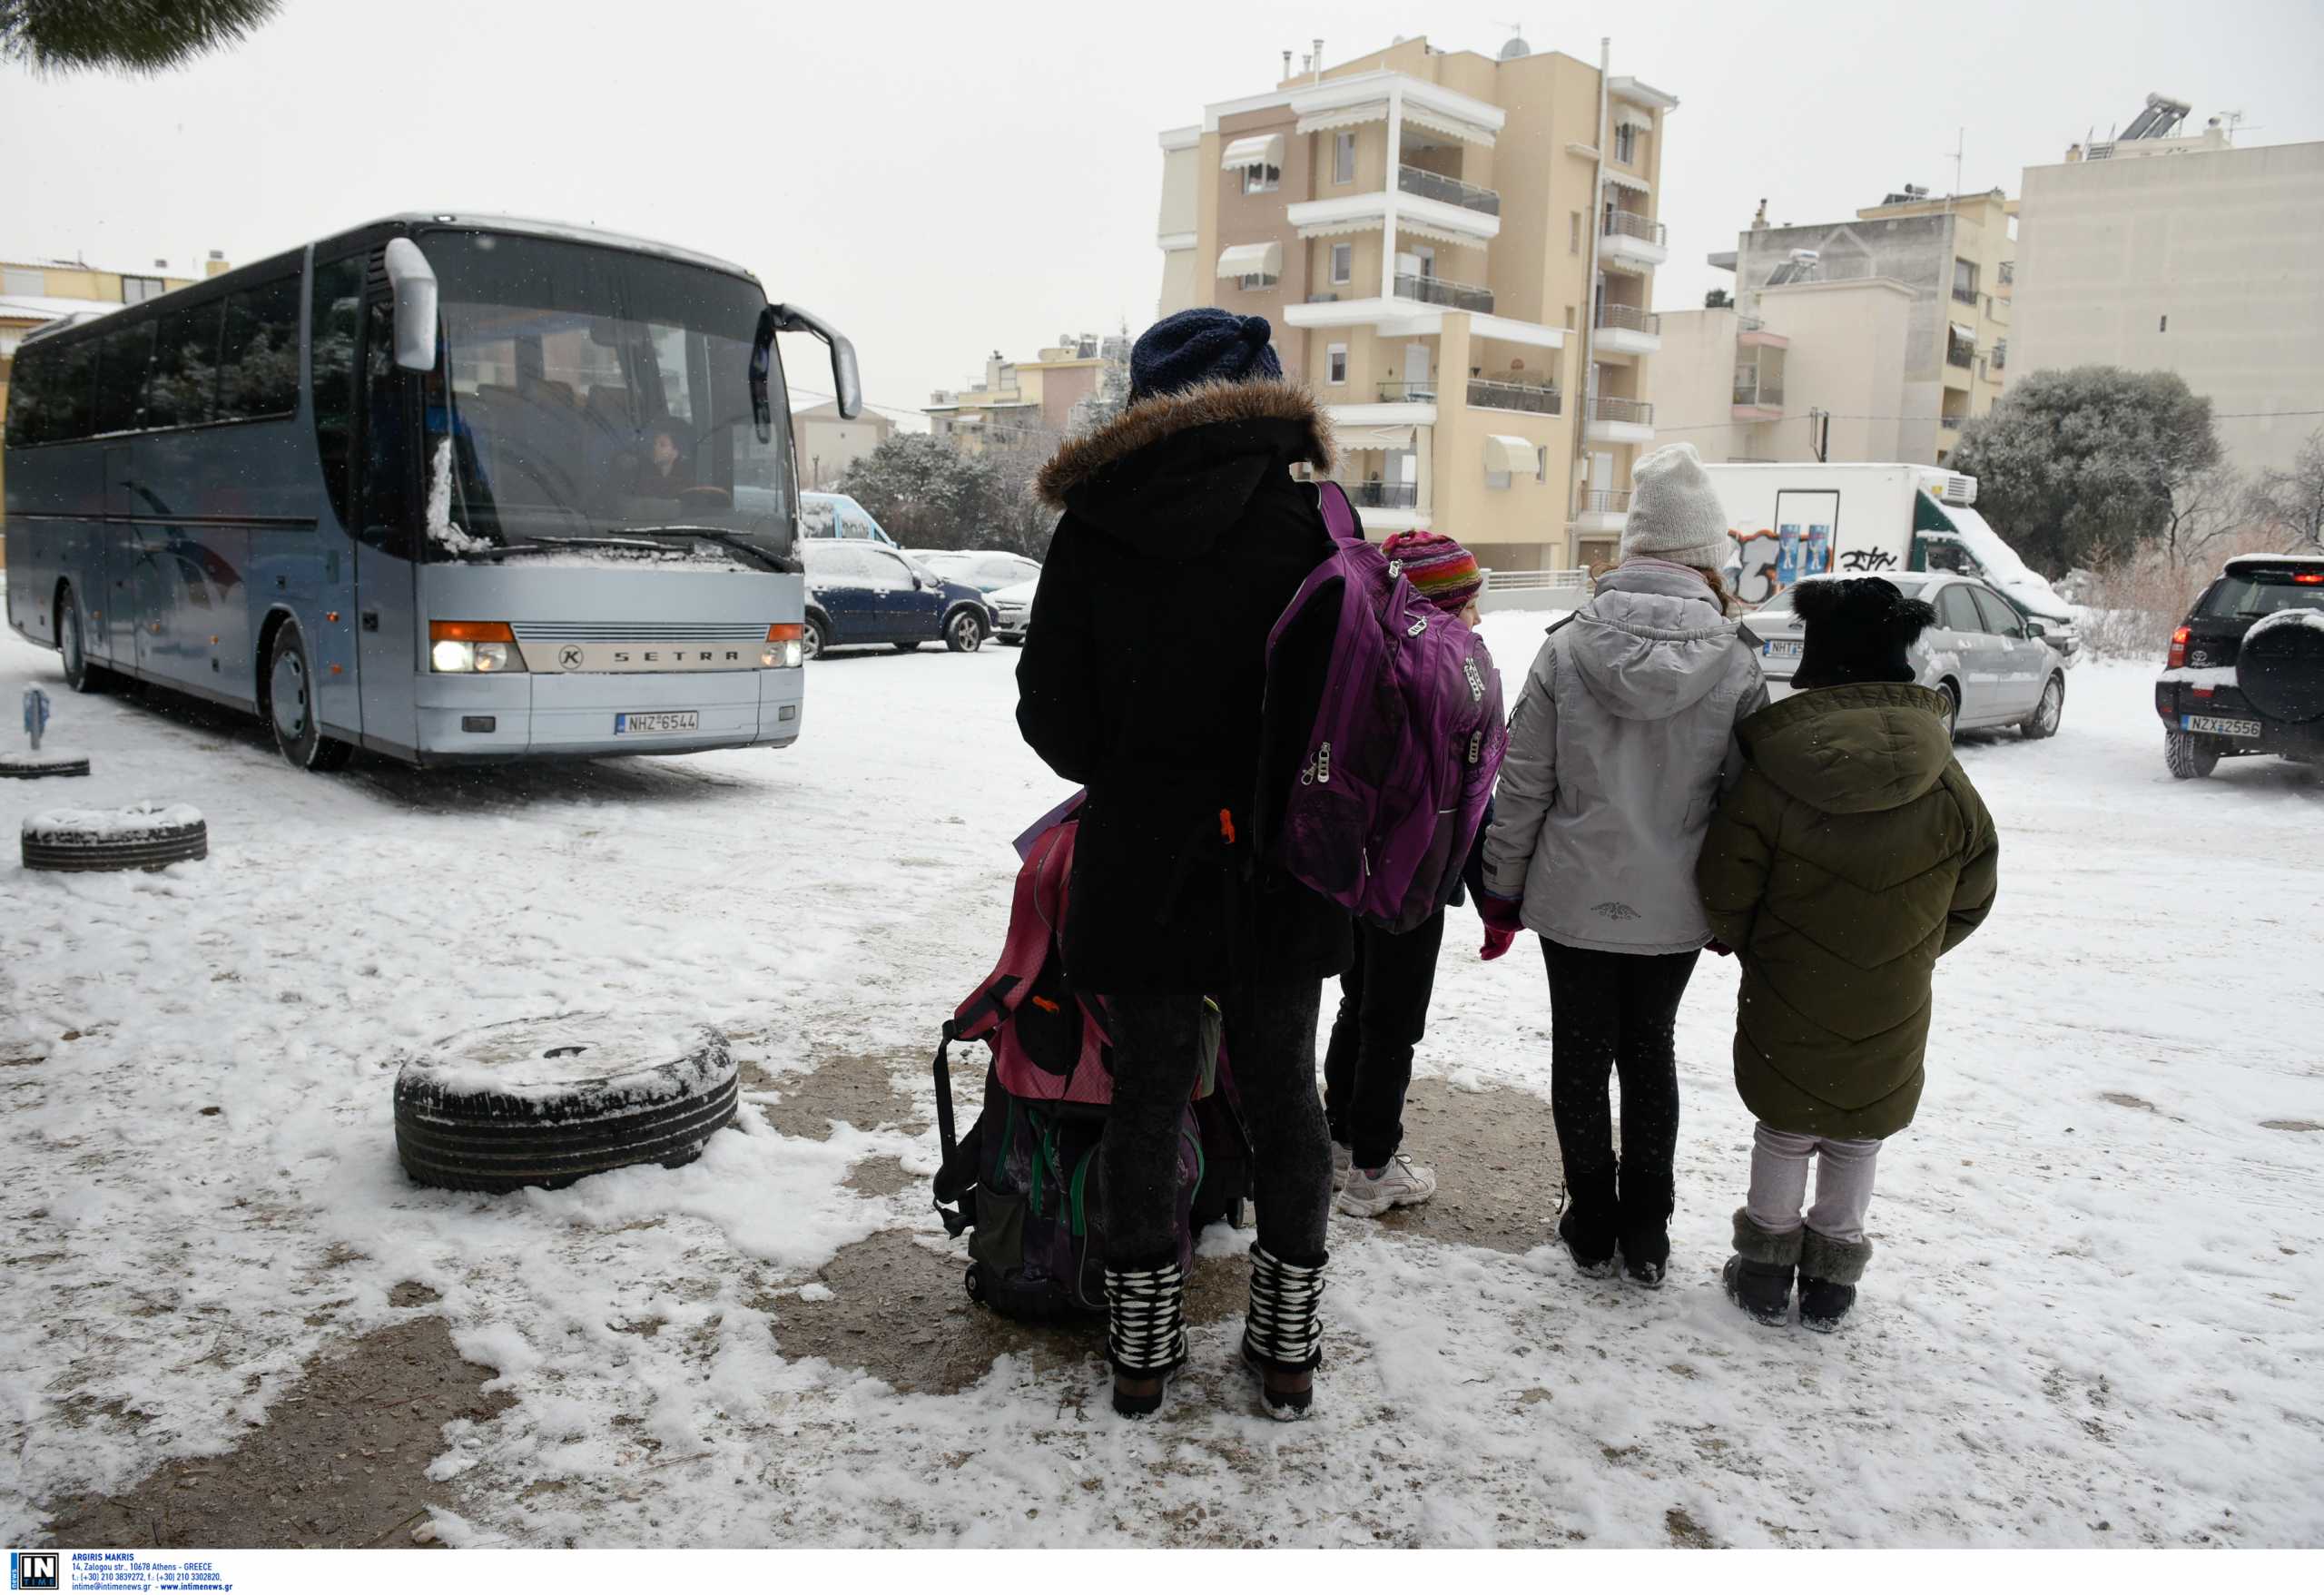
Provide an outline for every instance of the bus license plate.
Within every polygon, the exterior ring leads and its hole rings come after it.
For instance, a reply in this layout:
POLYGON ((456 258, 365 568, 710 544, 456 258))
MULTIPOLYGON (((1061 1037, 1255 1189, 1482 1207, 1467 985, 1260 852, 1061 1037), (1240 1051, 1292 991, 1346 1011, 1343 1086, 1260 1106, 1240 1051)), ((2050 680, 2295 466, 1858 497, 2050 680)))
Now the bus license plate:
POLYGON ((1763 651, 1765 656, 1769 658, 1796 659, 1801 655, 1802 643, 1797 640, 1777 640, 1765 643, 1763 651))
POLYGON ((616 713, 614 730, 615 734, 648 734, 694 731, 698 729, 699 712, 675 712, 616 713))
POLYGON ((2256 738, 2263 734, 2263 726, 2260 722, 2190 714, 2182 716, 2182 729, 2191 732, 2240 737, 2256 738))

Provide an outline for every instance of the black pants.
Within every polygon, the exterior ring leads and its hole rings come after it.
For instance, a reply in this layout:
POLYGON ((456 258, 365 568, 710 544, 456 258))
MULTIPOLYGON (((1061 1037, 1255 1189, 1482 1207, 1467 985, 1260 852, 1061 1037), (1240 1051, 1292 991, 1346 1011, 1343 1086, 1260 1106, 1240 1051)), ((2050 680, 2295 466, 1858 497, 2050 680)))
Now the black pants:
MULTIPOLYGON (((1324 1262, 1332 1178, 1330 1146, 1315 1087, 1315 1052, 1322 983, 1306 981, 1248 986, 1228 994, 1222 1006, 1226 1052, 1253 1142, 1256 1238, 1275 1257, 1304 1267, 1324 1262)), ((1202 999, 1199 996, 1123 996, 1108 999, 1115 1032, 1114 1098, 1101 1146, 1109 1263, 1119 1267, 1147 1267, 1174 1258, 1179 1115, 1196 1083, 1202 999)))
POLYGON ((1676 1013, 1699 954, 1624 954, 1577 949, 1542 938, 1552 1006, 1552 1111, 1564 1167, 1575 1248, 1589 1257, 1610 1256, 1618 1245, 1630 1262, 1667 1262, 1669 1219, 1674 1206, 1673 1162, 1679 1116, 1674 1040, 1676 1013), (1619 1075, 1621 1098, 1621 1154, 1618 1163, 1612 1139, 1610 1075, 1619 1075))
POLYGON ((1352 1147, 1356 1168, 1382 1168, 1398 1152, 1402 1138, 1401 1114, 1410 1083, 1414 1049, 1423 1037, 1444 927, 1442 910, 1424 923, 1403 934, 1393 934, 1357 922, 1355 962, 1341 979, 1343 995, 1325 1055, 1325 1114, 1332 1141, 1352 1147))

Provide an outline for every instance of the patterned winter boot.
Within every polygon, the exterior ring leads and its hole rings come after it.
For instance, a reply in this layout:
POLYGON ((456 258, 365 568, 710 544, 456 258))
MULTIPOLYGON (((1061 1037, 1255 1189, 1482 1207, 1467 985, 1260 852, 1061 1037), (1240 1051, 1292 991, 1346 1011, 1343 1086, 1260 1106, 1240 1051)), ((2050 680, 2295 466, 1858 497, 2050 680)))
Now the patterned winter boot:
POLYGON ((1778 1235, 1763 1229, 1749 1218, 1748 1209, 1738 1209, 1734 1216, 1735 1255, 1725 1265, 1721 1280, 1728 1297, 1763 1325, 1782 1326, 1787 1320, 1794 1274, 1802 1254, 1804 1229, 1778 1235))
POLYGON ((1838 1241, 1807 1228, 1799 1265, 1799 1315, 1801 1326, 1822 1334, 1837 1331, 1850 1314, 1856 1296, 1856 1290, 1874 1250, 1868 1238, 1851 1243, 1838 1241))
POLYGON ((1175 1259, 1155 1267, 1129 1269, 1106 1268, 1105 1279, 1108 1308, 1108 1355, 1115 1375, 1112 1397, 1115 1412, 1128 1418, 1150 1415, 1161 1407, 1167 1379, 1186 1362, 1187 1345, 1184 1325, 1184 1274, 1175 1259))
POLYGON ((1265 1414, 1281 1422, 1306 1417, 1313 1401, 1313 1371, 1321 1364, 1321 1328, 1319 1310, 1327 1257, 1320 1255, 1314 1265, 1299 1265, 1277 1259, 1256 1243, 1250 1247, 1251 1267, 1248 1310, 1242 1354, 1246 1364, 1261 1375, 1265 1414))

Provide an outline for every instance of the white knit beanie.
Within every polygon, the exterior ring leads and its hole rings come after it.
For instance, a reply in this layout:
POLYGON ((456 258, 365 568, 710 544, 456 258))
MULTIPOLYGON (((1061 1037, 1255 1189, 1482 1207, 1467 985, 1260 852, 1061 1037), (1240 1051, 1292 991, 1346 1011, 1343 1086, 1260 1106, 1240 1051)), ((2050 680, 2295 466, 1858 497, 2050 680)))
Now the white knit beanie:
POLYGON ((1620 544, 1620 557, 1649 556, 1698 568, 1719 569, 1728 563, 1733 554, 1727 514, 1691 443, 1679 442, 1655 450, 1634 464, 1631 503, 1620 544))

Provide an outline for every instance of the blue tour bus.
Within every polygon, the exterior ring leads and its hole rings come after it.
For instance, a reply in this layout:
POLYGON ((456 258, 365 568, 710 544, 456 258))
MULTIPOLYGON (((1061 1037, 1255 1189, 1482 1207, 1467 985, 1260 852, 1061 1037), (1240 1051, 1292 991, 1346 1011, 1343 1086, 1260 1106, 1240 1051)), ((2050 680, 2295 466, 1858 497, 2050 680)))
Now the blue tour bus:
POLYGON ((804 310, 771 303, 751 273, 718 260, 632 238, 499 217, 410 214, 378 222, 117 311, 51 324, 25 337, 15 358, 5 422, 8 623, 31 641, 56 648, 76 691, 130 677, 259 713, 292 763, 335 769, 359 746, 419 765, 789 744, 801 731, 803 598, 795 480, 777 331, 809 331, 828 344, 842 414, 860 412, 860 385, 849 341, 804 310))

